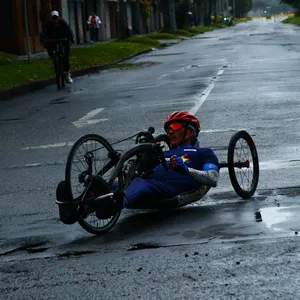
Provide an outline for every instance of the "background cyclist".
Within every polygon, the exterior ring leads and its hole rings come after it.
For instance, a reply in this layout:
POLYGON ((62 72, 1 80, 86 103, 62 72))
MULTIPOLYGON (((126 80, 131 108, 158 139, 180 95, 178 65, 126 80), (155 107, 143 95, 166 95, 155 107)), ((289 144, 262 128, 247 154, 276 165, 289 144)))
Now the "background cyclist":
MULTIPOLYGON (((70 64, 69 60, 70 52, 70 42, 74 44, 74 35, 70 27, 65 20, 60 17, 58 11, 51 11, 51 19, 45 26, 43 35, 45 40, 50 39, 63 39, 65 38, 69 40, 69 42, 63 43, 64 61, 63 60, 64 68, 64 72, 65 78, 67 83, 74 83, 70 75, 70 64)), ((53 52, 57 46, 53 43, 45 41, 44 46, 47 50, 49 56, 53 59, 53 52)))

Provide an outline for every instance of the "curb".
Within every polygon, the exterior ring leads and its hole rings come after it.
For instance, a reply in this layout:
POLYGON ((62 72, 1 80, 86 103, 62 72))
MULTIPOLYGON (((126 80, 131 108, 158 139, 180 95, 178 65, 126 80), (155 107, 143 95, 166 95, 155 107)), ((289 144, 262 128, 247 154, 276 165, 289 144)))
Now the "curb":
MULTIPOLYGON (((41 89, 50 85, 55 84, 55 77, 50 77, 52 78, 48 78, 34 81, 24 84, 17 85, 10 88, 0 89, 0 101, 6 101, 12 98, 26 94, 41 89)), ((119 63, 121 63, 127 60, 143 54, 149 53, 149 52, 153 51, 151 47, 150 49, 145 50, 137 53, 118 61, 109 64, 90 67, 73 71, 72 72, 72 77, 77 77, 98 72, 109 68, 119 63)))

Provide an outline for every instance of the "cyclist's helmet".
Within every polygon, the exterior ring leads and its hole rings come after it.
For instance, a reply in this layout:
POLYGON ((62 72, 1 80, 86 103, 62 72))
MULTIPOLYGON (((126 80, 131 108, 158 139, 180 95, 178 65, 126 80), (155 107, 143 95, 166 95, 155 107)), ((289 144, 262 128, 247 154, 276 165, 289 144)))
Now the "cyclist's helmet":
POLYGON ((59 17, 59 12, 55 10, 54 9, 51 13, 51 17, 59 17))
POLYGON ((186 111, 176 111, 168 115, 164 123, 164 127, 165 131, 167 130, 168 126, 172 123, 181 122, 179 123, 184 123, 191 126, 195 129, 196 136, 198 136, 200 129, 200 123, 198 119, 193 115, 186 111))

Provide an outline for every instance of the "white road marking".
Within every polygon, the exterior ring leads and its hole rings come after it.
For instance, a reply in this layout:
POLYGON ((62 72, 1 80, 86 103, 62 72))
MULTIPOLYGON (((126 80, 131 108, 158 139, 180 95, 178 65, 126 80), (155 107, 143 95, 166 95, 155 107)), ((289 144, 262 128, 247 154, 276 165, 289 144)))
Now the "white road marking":
POLYGON ((34 163, 30 164, 25 164, 24 167, 37 167, 42 165, 42 163, 34 163))
MULTIPOLYGON (((213 89, 215 86, 215 82, 217 78, 214 78, 214 79, 203 92, 199 93, 195 96, 195 105, 188 111, 192 114, 195 115, 200 108, 201 106, 210 94, 213 89)), ((217 76, 219 76, 223 74, 224 70, 222 69, 220 69, 217 74, 217 76)))
MULTIPOLYGON (((79 128, 89 125, 108 120, 109 119, 90 119, 104 110, 104 108, 98 108, 91 111, 83 117, 76 121, 71 123, 76 127, 79 128)), ((194 106, 190 109, 190 113, 195 114, 209 95, 215 86, 215 80, 218 78, 215 78, 204 91, 196 95, 196 102, 194 106)), ((48 149, 53 148, 71 147, 75 142, 67 142, 63 143, 58 143, 35 146, 32 146, 21 148, 21 150, 48 149)), ((216 129, 212 130, 204 130, 201 132, 208 132, 212 133, 213 132, 236 131, 232 129, 216 129)), ((223 74, 224 70, 220 69, 217 74, 218 77, 223 74)), ((183 71, 186 67, 181 69, 177 70, 177 72, 183 71)), ((168 74, 163 74, 166 75, 168 74)))
POLYGON ((75 143, 73 142, 67 142, 63 143, 57 143, 45 145, 33 146, 32 146, 21 148, 21 150, 26 150, 43 149, 56 148, 69 147, 73 145, 75 143))
POLYGON ((215 87, 215 83, 211 83, 201 94, 197 94, 195 97, 196 102, 195 105, 188 111, 192 114, 195 115, 200 108, 204 101, 206 100, 210 93, 213 89, 215 87))
POLYGON ((98 108, 94 110, 93 110, 78 120, 74 122, 72 122, 73 125, 78 128, 81 128, 85 126, 95 124, 101 122, 109 120, 107 119, 90 119, 92 118, 99 113, 105 109, 103 108, 98 108))
POLYGON ((273 161, 259 162, 259 167, 260 171, 265 170, 272 170, 290 168, 295 167, 299 168, 300 160, 271 160, 273 161))
POLYGON ((228 128, 226 129, 215 129, 201 130, 201 133, 211 133, 226 132, 235 132, 243 130, 245 130, 249 132, 249 129, 242 128, 238 129, 228 128))
MULTIPOLYGON (((43 149, 60 148, 67 147, 71 147, 73 146, 75 142, 67 142, 63 143, 58 143, 42 145, 36 146, 31 146, 22 148, 19 150, 28 150, 43 149)), ((85 142, 85 144, 90 144, 95 143, 92 141, 88 141, 90 142, 85 142)), ((135 138, 132 139, 135 140, 135 138)))

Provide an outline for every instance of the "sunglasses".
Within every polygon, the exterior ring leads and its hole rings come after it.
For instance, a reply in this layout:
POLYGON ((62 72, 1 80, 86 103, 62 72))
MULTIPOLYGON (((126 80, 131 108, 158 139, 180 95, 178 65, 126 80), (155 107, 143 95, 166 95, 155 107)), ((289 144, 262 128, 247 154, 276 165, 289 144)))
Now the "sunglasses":
POLYGON ((179 130, 184 127, 184 125, 180 123, 172 123, 172 125, 171 123, 167 129, 167 132, 168 134, 171 129, 174 131, 175 131, 179 130))

